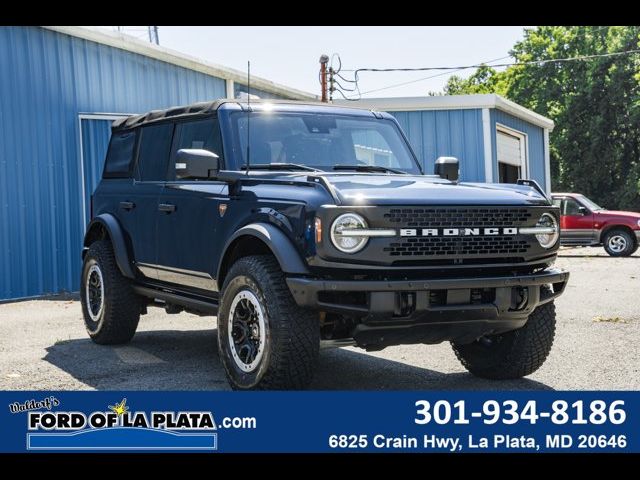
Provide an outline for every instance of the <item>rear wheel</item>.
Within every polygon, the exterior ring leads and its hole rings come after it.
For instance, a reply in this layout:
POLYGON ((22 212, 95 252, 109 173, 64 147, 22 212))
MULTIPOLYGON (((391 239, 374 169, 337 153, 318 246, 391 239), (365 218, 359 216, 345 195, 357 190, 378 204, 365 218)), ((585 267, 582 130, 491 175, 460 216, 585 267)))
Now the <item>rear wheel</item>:
POLYGON ((142 301, 141 297, 134 293, 129 280, 122 275, 116 263, 114 253, 110 242, 106 240, 99 240, 91 245, 84 259, 81 280, 81 302, 84 321, 86 329, 91 339, 98 344, 117 344, 129 342, 135 334, 141 313, 142 301))
POLYGON ((605 250, 610 256, 619 257, 617 256, 624 257, 629 256, 634 253, 637 248, 636 243, 631 235, 628 231, 620 229, 615 229, 610 231, 606 234, 603 242, 605 250))
POLYGON ((218 318, 218 350, 232 389, 301 389, 307 386, 312 379, 318 358, 320 341, 318 317, 311 311, 300 308, 292 297, 276 259, 268 255, 258 255, 240 258, 231 268, 224 283, 218 318))
POLYGON ((533 311, 524 327, 516 330, 496 335, 485 336, 470 344, 461 344, 451 343, 457 357, 466 369, 473 374, 482 378, 503 380, 520 378, 535 372, 545 361, 551 349, 554 340, 556 317, 554 304, 551 302, 540 306, 533 311))

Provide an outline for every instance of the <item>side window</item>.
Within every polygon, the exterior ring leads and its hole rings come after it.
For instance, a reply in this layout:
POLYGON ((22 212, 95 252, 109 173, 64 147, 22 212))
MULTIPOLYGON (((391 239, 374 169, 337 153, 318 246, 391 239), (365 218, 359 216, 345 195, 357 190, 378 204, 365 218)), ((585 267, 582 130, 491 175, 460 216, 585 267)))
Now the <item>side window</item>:
POLYGON ((140 143, 138 151, 137 171, 138 177, 141 181, 164 181, 166 178, 167 164, 171 147, 174 124, 170 123, 142 127, 140 134, 140 143))
POLYGON ((553 198, 553 202, 554 206, 561 208, 562 208, 562 203, 563 199, 561 198, 553 198))
POLYGON ((136 135, 135 131, 130 131, 126 132, 120 132, 113 134, 110 141, 103 174, 104 177, 122 177, 127 176, 129 172, 134 150, 136 135))
POLYGON ((564 210, 562 213, 563 215, 572 216, 576 216, 581 215, 578 202, 573 199, 569 198, 567 198, 564 202, 564 210))
POLYGON ((180 179, 181 175, 176 175, 175 166, 175 162, 177 151, 181 149, 202 149, 210 151, 218 155, 222 163, 222 143, 219 125, 217 119, 210 118, 191 122, 178 123, 176 127, 176 140, 173 146, 171 168, 168 177, 170 179, 180 179))

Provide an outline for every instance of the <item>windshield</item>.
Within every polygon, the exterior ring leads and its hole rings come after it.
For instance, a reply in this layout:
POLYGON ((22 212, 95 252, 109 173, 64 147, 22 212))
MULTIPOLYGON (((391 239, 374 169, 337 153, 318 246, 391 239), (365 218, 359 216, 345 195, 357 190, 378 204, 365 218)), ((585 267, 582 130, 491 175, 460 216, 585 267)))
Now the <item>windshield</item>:
MULTIPOLYGON (((413 156, 395 123, 389 120, 327 114, 268 112, 256 112, 251 114, 250 127, 250 162, 252 167, 261 168, 270 164, 288 164, 291 169, 298 169, 302 166, 326 171, 341 170, 393 172, 417 174, 421 173, 413 156)), ((246 164, 247 128, 247 112, 238 112, 231 115, 231 122, 234 146, 242 165, 246 164)))
POLYGON ((595 203, 586 197, 582 195, 578 195, 578 200, 586 207, 591 211, 603 210, 603 207, 600 206, 595 203))

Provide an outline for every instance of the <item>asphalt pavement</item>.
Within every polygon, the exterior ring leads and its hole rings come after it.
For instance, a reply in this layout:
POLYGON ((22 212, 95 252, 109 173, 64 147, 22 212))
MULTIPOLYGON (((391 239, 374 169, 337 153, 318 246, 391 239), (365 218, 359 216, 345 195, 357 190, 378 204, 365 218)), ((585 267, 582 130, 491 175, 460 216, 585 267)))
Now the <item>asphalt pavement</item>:
MULTIPOLYGON (((571 270, 571 278, 564 295, 556 301, 558 318, 555 342, 549 358, 542 368, 527 378, 514 381, 489 381, 478 379, 467 373, 458 362, 448 344, 391 347, 380 352, 370 353, 352 347, 321 351, 319 368, 311 389, 372 390, 382 389, 457 390, 549 390, 640 390, 640 251, 630 258, 611 258, 600 248, 562 248, 556 265, 571 270)), ((71 298, 61 298, 17 302, 0 305, 0 390, 229 390, 217 352, 215 317, 198 317, 190 314, 168 315, 163 310, 154 308, 142 318, 134 339, 126 346, 99 346, 90 341, 84 329, 79 302, 71 298)))

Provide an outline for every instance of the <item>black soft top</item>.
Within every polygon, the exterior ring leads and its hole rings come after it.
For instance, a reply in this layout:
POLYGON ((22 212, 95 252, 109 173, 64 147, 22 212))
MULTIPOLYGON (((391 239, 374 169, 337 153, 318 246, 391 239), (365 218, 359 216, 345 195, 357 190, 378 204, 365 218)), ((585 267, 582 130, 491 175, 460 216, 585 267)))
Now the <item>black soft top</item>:
POLYGON ((222 104, 234 100, 221 99, 216 101, 194 103, 190 105, 174 107, 162 110, 153 110, 144 114, 135 115, 115 120, 112 124, 112 132, 126 130, 146 124, 166 119, 185 116, 205 115, 215 112, 222 104))
MULTIPOLYGON (((112 124, 112 132, 131 129, 166 119, 173 119, 183 117, 192 117, 203 116, 214 113, 222 104, 235 104, 242 108, 247 105, 246 99, 219 99, 214 101, 194 103, 190 105, 173 107, 162 110, 153 110, 147 113, 138 115, 134 115, 116 120, 112 124)), ((262 99, 252 99, 250 104, 258 106, 265 103, 276 104, 297 105, 305 109, 309 108, 315 111, 319 111, 327 109, 331 109, 336 112, 365 115, 372 115, 369 110, 341 105, 339 106, 325 103, 310 101, 306 101, 262 99)))

